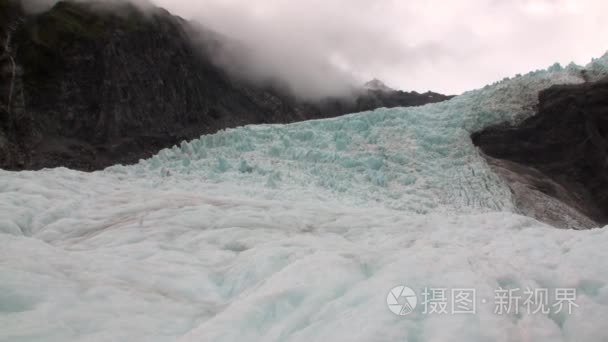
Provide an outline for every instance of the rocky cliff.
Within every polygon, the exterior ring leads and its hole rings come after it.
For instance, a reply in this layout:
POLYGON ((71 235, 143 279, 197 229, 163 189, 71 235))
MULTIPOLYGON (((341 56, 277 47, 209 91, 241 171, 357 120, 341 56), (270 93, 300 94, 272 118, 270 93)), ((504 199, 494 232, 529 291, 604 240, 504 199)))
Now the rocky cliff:
POLYGON ((275 86, 254 85, 231 76, 215 65, 210 57, 217 42, 211 32, 202 32, 197 27, 197 35, 209 34, 208 45, 200 49, 200 38, 193 44, 191 24, 160 9, 143 12, 134 6, 123 4, 108 8, 89 3, 59 2, 49 11, 35 15, 26 15, 17 0, 0 0, 0 74, 0 168, 16 170, 63 166, 83 170, 94 170, 118 163, 134 163, 176 143, 225 128, 258 123, 286 123, 301 120, 330 117, 347 113, 385 107, 418 105, 450 98, 433 92, 423 94, 365 89, 356 97, 340 99, 328 98, 313 102, 300 101, 275 86))
POLYGON ((509 184, 513 192, 515 200, 522 213, 559 226, 573 228, 595 227, 608 224, 608 79, 599 82, 570 85, 554 86, 541 92, 539 96, 539 105, 537 114, 514 127, 508 126, 491 127, 472 135, 473 142, 486 154, 491 165, 509 184))

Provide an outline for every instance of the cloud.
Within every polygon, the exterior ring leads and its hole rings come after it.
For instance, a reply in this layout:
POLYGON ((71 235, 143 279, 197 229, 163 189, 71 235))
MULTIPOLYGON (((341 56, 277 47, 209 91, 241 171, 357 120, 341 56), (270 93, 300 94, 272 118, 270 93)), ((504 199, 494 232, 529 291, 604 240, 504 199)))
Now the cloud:
POLYGON ((197 19, 216 30, 250 44, 255 51, 254 67, 262 74, 273 73, 289 80, 294 88, 302 92, 329 92, 353 81, 360 82, 377 77, 394 87, 409 90, 425 91, 429 89, 446 93, 457 93, 484 85, 507 76, 549 66, 557 61, 566 64, 572 61, 584 63, 603 54, 608 48, 608 28, 603 17, 608 11, 608 2, 601 0, 462 0, 457 2, 438 0, 401 1, 395 0, 320 0, 298 1, 272 0, 263 1, 245 0, 153 0, 158 4, 186 17, 197 19))
MULTIPOLYGON (((94 3, 93 8, 103 10, 111 10, 115 8, 114 4, 118 4, 128 2, 138 7, 143 10, 149 9, 154 7, 154 4, 149 0, 65 0, 70 2, 87 3, 94 3)), ((26 13, 35 14, 47 11, 61 0, 13 0, 19 2, 22 6, 26 13)), ((0 0, 3 1, 14 1, 12 0, 0 0)))
POLYGON ((311 0, 305 1, 263 0, 150 0, 155 4, 185 18, 199 21, 204 25, 246 44, 250 50, 240 62, 241 71, 256 79, 280 78, 298 94, 309 97, 346 93, 351 86, 376 77, 395 88, 421 91, 432 90, 452 94, 479 87, 507 76, 549 66, 557 61, 566 64, 572 61, 584 63, 603 54, 608 48, 608 28, 603 17, 608 11, 608 3, 604 0, 462 0, 458 1, 430 0, 401 1, 397 0, 311 0))

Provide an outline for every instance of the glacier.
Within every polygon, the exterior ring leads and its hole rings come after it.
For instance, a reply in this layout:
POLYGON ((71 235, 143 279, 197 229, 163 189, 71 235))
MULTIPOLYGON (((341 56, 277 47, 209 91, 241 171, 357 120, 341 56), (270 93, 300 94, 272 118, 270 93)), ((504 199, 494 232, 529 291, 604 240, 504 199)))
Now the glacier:
POLYGON ((584 67, 560 65, 503 80, 444 102, 413 108, 381 109, 334 118, 283 125, 259 125, 230 129, 173 147, 135 165, 114 167, 87 174, 62 168, 30 172, 0 171, 0 341, 512 341, 608 341, 608 331, 602 326, 608 316, 608 227, 582 231, 558 229, 516 213, 508 187, 494 174, 469 139, 470 133, 492 124, 517 121, 534 114, 537 92, 554 84, 578 83, 608 76, 608 54, 584 67), (406 316, 393 315, 385 302, 391 288, 404 284, 418 292, 425 288, 474 288, 478 299, 475 314, 427 314, 418 309, 406 316), (576 307, 572 313, 495 313, 494 300, 497 288, 572 288, 577 290, 576 307))

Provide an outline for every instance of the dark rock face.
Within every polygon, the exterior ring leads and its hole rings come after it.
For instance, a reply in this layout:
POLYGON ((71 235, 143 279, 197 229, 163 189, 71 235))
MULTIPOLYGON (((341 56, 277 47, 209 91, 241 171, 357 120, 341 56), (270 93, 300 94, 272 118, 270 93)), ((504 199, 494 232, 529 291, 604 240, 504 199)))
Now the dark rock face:
POLYGON ((608 79, 599 82, 573 85, 554 86, 540 93, 538 113, 515 127, 500 126, 488 128, 472 135, 472 140, 489 158, 490 163, 508 182, 522 211, 526 214, 562 227, 583 228, 608 224, 608 79))
POLYGON ((94 8, 92 4, 60 2, 47 12, 35 16, 23 14, 18 1, 3 0, 0 5, 0 74, 0 168, 16 170, 63 166, 81 170, 96 170, 115 164, 129 164, 150 156, 163 148, 225 128, 258 123, 287 123, 295 121, 329 117, 381 107, 418 105, 445 100, 449 97, 433 93, 424 94, 367 90, 356 98, 323 100, 305 103, 273 87, 253 85, 230 76, 214 64, 208 54, 214 47, 210 45, 203 49, 193 43, 191 24, 160 9, 144 13, 132 6, 124 4, 117 10, 94 8))

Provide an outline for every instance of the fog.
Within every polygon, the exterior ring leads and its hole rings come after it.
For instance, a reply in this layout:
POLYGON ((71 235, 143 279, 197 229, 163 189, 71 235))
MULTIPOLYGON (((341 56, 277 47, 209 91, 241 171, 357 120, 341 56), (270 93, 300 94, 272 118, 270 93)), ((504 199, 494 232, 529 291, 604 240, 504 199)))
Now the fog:
POLYGON ((230 66, 238 65, 237 72, 256 80, 280 79, 302 98, 343 94, 353 87, 375 77, 394 88, 421 92, 430 90, 451 94, 457 94, 527 70, 544 68, 556 62, 566 64, 570 62, 585 63, 593 57, 600 57, 608 48, 608 28, 603 17, 608 11, 608 2, 601 0, 463 0, 456 3, 437 0, 398 1, 394 0, 320 0, 298 1, 274 0, 150 0, 155 4, 187 19, 194 20, 247 46, 247 53, 240 52, 229 56, 221 55, 220 62, 230 66))

